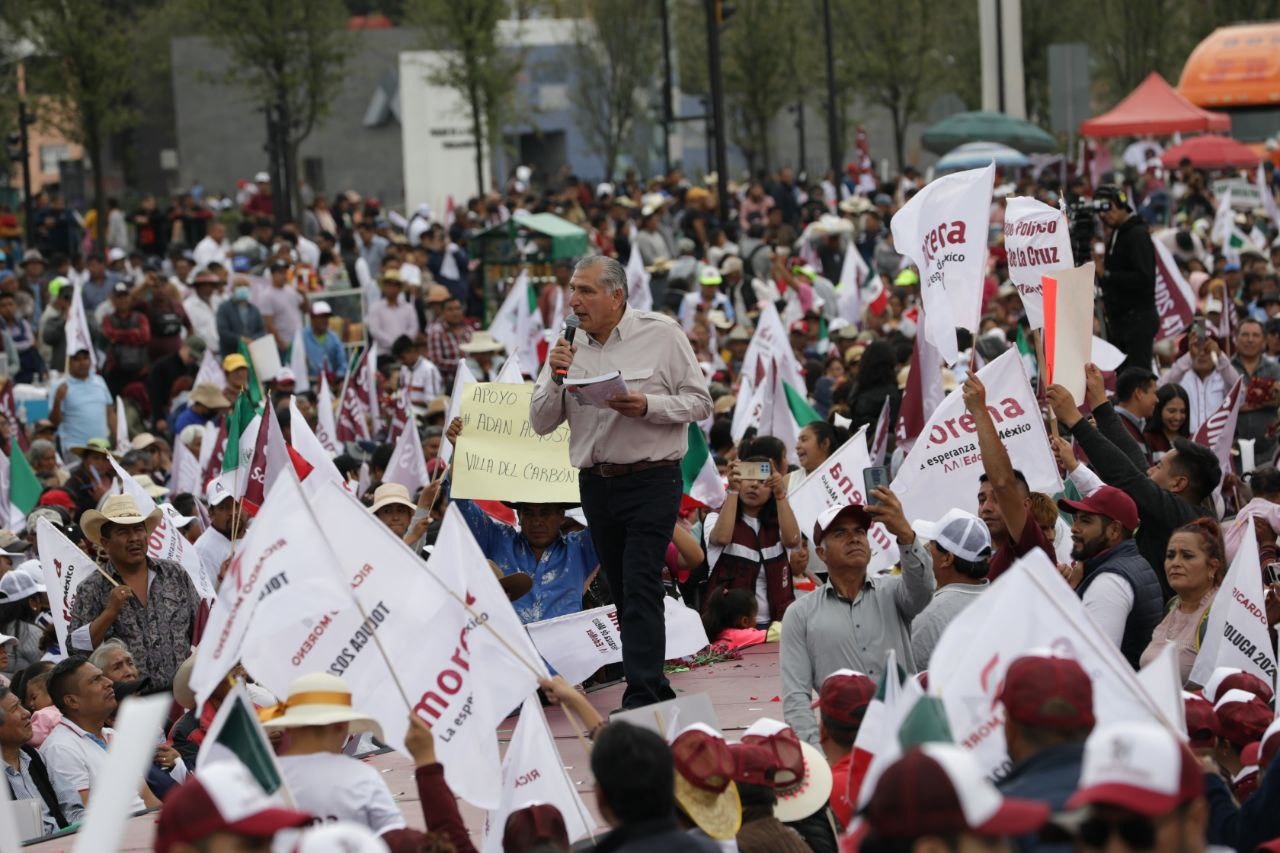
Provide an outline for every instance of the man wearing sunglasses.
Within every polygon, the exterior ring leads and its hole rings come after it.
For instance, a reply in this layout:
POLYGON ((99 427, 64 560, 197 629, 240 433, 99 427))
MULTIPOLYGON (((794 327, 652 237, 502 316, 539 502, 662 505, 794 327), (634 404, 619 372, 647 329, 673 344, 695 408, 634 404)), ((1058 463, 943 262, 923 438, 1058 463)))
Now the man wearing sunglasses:
POLYGON ((1166 729, 1154 723, 1130 722, 1097 726, 1086 742, 1080 787, 1067 803, 1067 810, 1077 811, 1069 820, 1079 849, 1116 851, 1127 850, 1154 851, 1158 853, 1202 853, 1207 849, 1206 835, 1211 811, 1205 797, 1204 768, 1191 751, 1166 729))

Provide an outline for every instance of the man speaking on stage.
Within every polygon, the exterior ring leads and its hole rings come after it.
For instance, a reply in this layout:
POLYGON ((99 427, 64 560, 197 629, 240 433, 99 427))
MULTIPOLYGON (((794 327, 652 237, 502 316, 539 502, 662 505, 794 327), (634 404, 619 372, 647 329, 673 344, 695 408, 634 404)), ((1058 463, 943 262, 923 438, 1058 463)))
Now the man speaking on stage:
POLYGON ((618 609, 623 643, 623 665, 627 685, 621 706, 628 710, 675 697, 662 670, 665 657, 665 629, 661 570, 677 517, 682 491, 681 461, 687 449, 687 424, 707 419, 713 409, 706 380, 687 339, 675 321, 661 314, 635 310, 627 305, 628 283, 624 267, 614 259, 598 255, 579 261, 570 282, 568 335, 557 340, 537 381, 530 405, 530 422, 537 434, 548 435, 567 419, 570 430, 570 460, 578 470, 581 501, 595 547, 618 609), (590 405, 592 388, 577 390, 573 384, 614 373, 620 372, 626 393, 619 384, 599 405, 590 405), (580 329, 572 334, 575 317, 580 329))

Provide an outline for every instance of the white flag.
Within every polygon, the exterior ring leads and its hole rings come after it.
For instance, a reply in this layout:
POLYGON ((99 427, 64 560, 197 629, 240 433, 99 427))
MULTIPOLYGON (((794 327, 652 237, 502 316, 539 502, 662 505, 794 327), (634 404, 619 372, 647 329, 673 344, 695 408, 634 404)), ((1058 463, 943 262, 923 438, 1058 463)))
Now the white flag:
MULTIPOLYGON (((866 504, 864 470, 871 466, 866 440, 867 427, 864 426, 840 447, 820 466, 791 489, 788 498, 800 529, 807 536, 811 536, 818 518, 824 510, 832 506, 851 504, 866 504)), ((872 552, 868 573, 874 575, 889 569, 898 562, 900 556, 896 540, 889 535, 883 524, 877 523, 867 533, 872 552)))
POLYGON ((1076 659, 1090 676, 1093 684, 1093 710, 1098 724, 1137 720, 1157 722, 1176 732, 1176 723, 1166 718, 1162 706, 1148 695, 1129 664, 1084 609, 1082 601, 1067 585, 1048 558, 1038 548, 1019 560, 995 583, 951 621, 942 634, 930 660, 929 693, 942 698, 955 742, 970 751, 993 780, 1002 777, 1010 766, 1003 731, 1005 710, 996 698, 1010 662, 1027 654, 1048 653, 1076 659))
POLYGON ((91 369, 95 371, 99 368, 98 355, 94 346, 84 305, 80 284, 76 284, 73 290, 72 299, 64 329, 68 363, 71 356, 80 351, 87 350, 91 360, 91 369))
POLYGON ((955 328, 966 328, 976 335, 981 314, 991 202, 995 168, 993 163, 988 166, 943 176, 927 184, 892 217, 891 227, 895 248, 914 262, 918 269, 925 316, 924 334, 939 350, 948 364, 954 364, 959 356, 955 328))
POLYGON ((177 440, 174 444, 169 483, 171 494, 189 493, 199 497, 204 493, 201 482, 202 470, 199 460, 191 450, 184 442, 177 440))
POLYGON ((1269 632, 1265 607, 1265 591, 1256 536, 1246 535, 1241 543, 1220 588, 1210 606, 1204 637, 1188 680, 1193 684, 1204 685, 1216 667, 1234 667, 1253 674, 1270 684, 1277 680, 1277 665, 1269 632))
POLYGON ((1219 461, 1221 474, 1220 483, 1225 483, 1225 479, 1233 470, 1231 459, 1232 444, 1235 440, 1238 417, 1242 406, 1247 396, 1247 391, 1243 384, 1243 379, 1238 379, 1229 391, 1219 406, 1198 428, 1193 439, 1197 443, 1213 450, 1219 461))
POLYGON ((115 439, 116 447, 115 452, 120 457, 129 452, 132 448, 129 435, 127 415, 123 396, 116 396, 115 401, 116 422, 115 439))
POLYGON ((768 365, 772 360, 779 363, 783 380, 799 390, 805 387, 803 370, 796 358, 790 345, 788 333, 774 305, 770 302, 761 302, 756 327, 744 356, 740 375, 751 380, 758 387, 763 380, 768 365))
POLYGON ((295 377, 295 393, 307 393, 310 389, 309 371, 304 338, 304 331, 301 325, 295 335, 291 346, 289 366, 295 377))
MULTIPOLYGON (((212 601, 217 597, 213 581, 204 570, 201 559, 193 544, 188 542, 166 513, 161 512, 159 523, 148 539, 148 556, 154 559, 162 559, 178 563, 186 572, 192 581, 197 592, 203 600, 212 601)), ((148 516, 158 507, 155 502, 138 483, 122 469, 113 457, 110 461, 122 486, 122 493, 132 498, 143 517, 148 516)))
POLYGON ((1255 185, 1261 197, 1262 205, 1273 227, 1280 227, 1280 211, 1271 185, 1267 180, 1263 163, 1259 162, 1256 172, 1255 185))
POLYGON ((1165 717, 1174 723, 1181 735, 1183 740, 1187 739, 1183 686, 1177 644, 1173 642, 1167 642, 1164 647, 1152 661, 1138 671, 1137 679, 1150 696, 1163 710, 1165 717))
POLYGON ((1229 186, 1223 193, 1219 200, 1210 234, 1210 238, 1213 243, 1223 248, 1225 253, 1234 225, 1234 212, 1231 201, 1231 190, 1229 186))
POLYGON ((568 774, 559 754, 538 699, 532 695, 524 700, 515 730, 502 762, 501 773, 501 791, 498 805, 486 815, 481 853, 502 853, 506 821, 511 813, 534 803, 543 803, 555 806, 563 817, 568 837, 571 841, 586 836, 594 822, 568 774))
MULTIPOLYGON (((602 667, 622 660, 622 641, 615 604, 525 625, 537 650, 558 673, 571 683, 580 683, 602 667)), ((710 643, 697 611, 670 597, 664 597, 664 614, 666 634, 665 658, 674 659, 694 655, 710 643)))
POLYGON ((37 546, 45 585, 47 589, 51 615, 60 648, 64 656, 69 654, 69 626, 74 607, 77 589, 83 580, 96 572, 95 562, 45 519, 40 519, 36 526, 37 546))
POLYGON ((1074 266, 1067 223, 1063 211, 1030 197, 1012 197, 1007 200, 1005 213, 1004 230, 1010 280, 1017 287, 1031 330, 1042 328, 1044 324, 1044 314, 1042 301, 1042 276, 1060 269, 1069 269, 1074 266))
POLYGON ((1052 325, 1046 321, 1044 335, 1045 353, 1050 383, 1062 385, 1078 400, 1085 397, 1085 365, 1091 361, 1093 352, 1094 264, 1089 262, 1080 267, 1060 269, 1051 275, 1055 300, 1052 325))
POLYGON ((505 345, 508 354, 517 354, 522 364, 535 365, 540 364, 537 349, 542 339, 544 329, 541 314, 537 307, 535 293, 530 283, 527 272, 522 270, 491 322, 490 331, 494 337, 505 345))
POLYGON ((210 347, 206 349, 201 361, 193 386, 205 383, 212 384, 220 390, 226 389, 226 377, 212 349, 213 344, 210 342, 210 347))
POLYGON ((410 410, 408 422, 399 435, 383 476, 383 482, 397 483, 404 486, 412 497, 430 482, 425 459, 421 444, 415 415, 410 410))
MULTIPOLYGON (((961 388, 955 390, 935 409, 893 481, 892 489, 902 502, 908 518, 937 519, 954 507, 976 514, 979 479, 983 469, 974 422, 965 410, 961 388)), ((1061 491, 1062 484, 1040 414, 1039 407, 1017 349, 1013 347, 976 373, 986 387, 987 403, 997 431, 1015 466, 1026 476, 1030 489, 1053 495, 1061 491)))
MULTIPOLYGON (((459 416, 463 393, 463 390, 467 384, 476 382, 476 379, 464 361, 459 361, 450 398, 450 406, 444 422, 446 431, 453 420, 459 416)), ((442 436, 438 457, 447 464, 451 459, 453 447, 447 437, 442 436)), ((523 376, 519 381, 523 383, 523 376)))
POLYGON ((860 326, 863 308, 861 287, 871 273, 858 248, 851 243, 847 247, 841 268, 837 290, 838 302, 838 316, 855 326, 860 326))
POLYGON ((628 304, 633 308, 643 311, 651 311, 653 307, 652 292, 650 288, 651 275, 646 271, 637 246, 633 242, 626 270, 628 285, 628 304))
POLYGON ((316 406, 317 414, 317 426, 314 434, 317 440, 330 456, 335 456, 341 452, 341 444, 337 439, 337 433, 334 409, 334 401, 326 375, 322 372, 316 406))
POLYGON ((520 384, 524 382, 525 378, 520 360, 518 354, 512 353, 506 357, 503 365, 494 381, 498 383, 520 384))
POLYGON ((333 463, 330 451, 323 445, 298 408, 295 397, 290 398, 290 446, 313 467, 313 475, 317 473, 341 484, 344 479, 333 463))

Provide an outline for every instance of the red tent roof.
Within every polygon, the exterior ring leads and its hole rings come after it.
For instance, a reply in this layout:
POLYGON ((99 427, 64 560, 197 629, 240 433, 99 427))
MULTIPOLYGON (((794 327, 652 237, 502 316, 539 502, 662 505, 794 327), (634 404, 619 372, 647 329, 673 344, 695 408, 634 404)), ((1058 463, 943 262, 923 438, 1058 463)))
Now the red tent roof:
POLYGON ((1230 118, 1224 114, 1207 111, 1191 103, 1170 86, 1157 72, 1152 72, 1137 88, 1112 109, 1081 124, 1081 135, 1093 137, 1164 135, 1182 132, 1230 132, 1230 118))
POLYGON ((1189 159, 1192 165, 1199 168, 1212 169, 1231 168, 1235 167, 1250 168, 1258 165, 1260 157, 1251 147, 1231 138, 1215 135, 1205 135, 1192 137, 1165 150, 1160 160, 1167 168, 1175 168, 1183 158, 1189 159))

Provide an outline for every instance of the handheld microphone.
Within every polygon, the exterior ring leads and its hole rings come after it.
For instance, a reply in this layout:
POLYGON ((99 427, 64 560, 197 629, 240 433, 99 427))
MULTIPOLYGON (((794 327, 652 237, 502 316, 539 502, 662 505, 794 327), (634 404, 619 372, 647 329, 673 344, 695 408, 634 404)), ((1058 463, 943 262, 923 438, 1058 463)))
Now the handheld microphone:
MULTIPOLYGON (((580 325, 580 321, 576 314, 569 314, 566 318, 564 324, 564 336, 567 342, 572 345, 576 332, 580 325)), ((557 369, 553 371, 553 381, 557 384, 562 384, 567 375, 567 368, 562 369, 557 369)))

